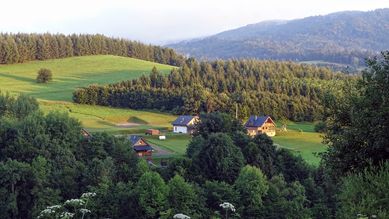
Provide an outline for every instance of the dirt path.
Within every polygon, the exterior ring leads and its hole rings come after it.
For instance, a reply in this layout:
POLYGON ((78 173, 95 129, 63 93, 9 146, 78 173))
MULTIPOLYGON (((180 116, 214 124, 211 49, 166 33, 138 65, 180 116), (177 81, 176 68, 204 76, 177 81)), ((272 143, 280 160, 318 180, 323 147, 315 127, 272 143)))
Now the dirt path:
POLYGON ((117 123, 116 126, 122 128, 129 128, 138 126, 141 124, 136 123, 132 123, 128 122, 126 123, 117 123))
POLYGON ((154 150, 153 153, 153 157, 168 156, 173 154, 173 153, 167 150, 153 144, 152 146, 154 150))

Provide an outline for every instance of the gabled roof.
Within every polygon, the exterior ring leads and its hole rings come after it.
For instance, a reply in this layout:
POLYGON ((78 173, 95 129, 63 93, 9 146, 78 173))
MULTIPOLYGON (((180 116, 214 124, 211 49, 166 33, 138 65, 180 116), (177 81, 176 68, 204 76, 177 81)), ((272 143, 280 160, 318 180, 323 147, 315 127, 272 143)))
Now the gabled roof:
POLYGON ((261 127, 269 118, 273 124, 274 123, 270 116, 250 116, 250 117, 246 123, 245 126, 248 127, 261 127))
POLYGON ((147 143, 143 137, 136 135, 130 135, 128 138, 131 143, 131 145, 135 151, 146 151, 153 150, 153 148, 147 143), (143 140, 146 144, 147 145, 135 145, 139 140, 143 140))
POLYGON ((141 139, 143 138, 137 135, 130 135, 128 138, 131 143, 132 146, 137 143, 140 139, 141 139))
POLYGON ((147 146, 134 146, 133 149, 138 152, 139 151, 151 151, 154 149, 149 145, 145 145, 147 146))
POLYGON ((177 126, 187 126, 190 121, 193 121, 191 120, 195 118, 198 116, 183 115, 181 116, 179 116, 173 123, 172 121, 172 125, 177 126))

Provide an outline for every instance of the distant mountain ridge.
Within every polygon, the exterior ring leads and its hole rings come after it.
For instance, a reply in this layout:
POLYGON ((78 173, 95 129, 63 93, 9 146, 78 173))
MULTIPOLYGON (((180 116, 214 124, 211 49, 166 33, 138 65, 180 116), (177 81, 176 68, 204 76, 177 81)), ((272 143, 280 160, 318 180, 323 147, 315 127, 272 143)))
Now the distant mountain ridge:
POLYGON ((335 63, 354 66, 360 66, 364 64, 364 58, 377 54, 380 51, 389 49, 389 9, 377 9, 377 10, 365 12, 357 11, 352 11, 338 12, 322 16, 315 16, 299 19, 286 21, 282 20, 266 21, 223 32, 218 34, 200 39, 191 40, 169 45, 167 45, 184 54, 200 58, 215 59, 220 58, 224 59, 233 58, 250 58, 284 60, 301 61, 322 61, 328 63, 335 63))

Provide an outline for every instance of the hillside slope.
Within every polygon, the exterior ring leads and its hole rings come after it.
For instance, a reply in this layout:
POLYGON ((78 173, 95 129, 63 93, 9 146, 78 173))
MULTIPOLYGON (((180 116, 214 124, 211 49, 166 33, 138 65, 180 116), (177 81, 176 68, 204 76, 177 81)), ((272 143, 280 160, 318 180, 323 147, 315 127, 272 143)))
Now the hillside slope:
POLYGON ((312 61, 316 60, 358 66, 363 65, 365 57, 372 55, 382 50, 389 49, 389 41, 387 37, 389 34, 389 9, 378 9, 378 10, 366 12, 352 11, 335 13, 323 16, 316 16, 287 21, 267 21, 255 24, 248 25, 240 28, 220 33, 206 38, 182 42, 168 46, 176 49, 180 52, 201 58, 208 58, 212 59, 221 58, 233 58, 252 57, 262 59, 268 59, 302 61, 312 61))
POLYGON ((66 58, 41 61, 34 61, 22 64, 0 65, 0 90, 4 92, 17 93, 26 93, 40 99, 62 101, 71 101, 73 91, 78 87, 86 86, 93 83, 100 84, 105 84, 137 78, 143 74, 149 74, 154 65, 160 71, 164 73, 169 73, 173 66, 165 65, 131 58, 108 55, 99 55, 97 56, 87 56, 66 58), (36 79, 37 71, 41 68, 47 68, 53 71, 53 81, 47 84, 40 84, 36 83, 36 79))

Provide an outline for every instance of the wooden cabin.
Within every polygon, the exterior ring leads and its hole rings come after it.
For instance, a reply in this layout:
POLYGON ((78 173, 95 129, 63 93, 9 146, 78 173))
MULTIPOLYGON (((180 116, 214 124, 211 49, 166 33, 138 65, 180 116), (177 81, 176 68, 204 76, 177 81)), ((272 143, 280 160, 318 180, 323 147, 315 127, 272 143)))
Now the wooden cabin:
POLYGON ((180 116, 172 123, 173 127, 173 132, 176 133, 193 134, 195 126, 199 121, 199 117, 197 116, 181 115, 183 116, 180 116))
POLYGON ((148 135, 159 135, 160 133, 160 131, 156 129, 150 129, 146 130, 145 134, 148 135))
POLYGON ((249 136, 255 136, 259 134, 266 134, 271 137, 275 136, 276 134, 276 125, 270 116, 250 116, 250 117, 246 123, 245 122, 245 127, 249 136))
POLYGON ((152 155, 153 149, 147 142, 144 138, 136 135, 130 135, 129 138, 128 138, 131 144, 131 146, 134 150, 137 153, 138 157, 146 157, 147 159, 151 159, 152 155))

